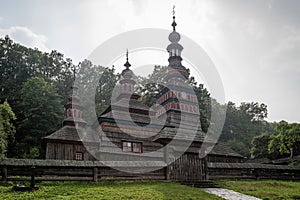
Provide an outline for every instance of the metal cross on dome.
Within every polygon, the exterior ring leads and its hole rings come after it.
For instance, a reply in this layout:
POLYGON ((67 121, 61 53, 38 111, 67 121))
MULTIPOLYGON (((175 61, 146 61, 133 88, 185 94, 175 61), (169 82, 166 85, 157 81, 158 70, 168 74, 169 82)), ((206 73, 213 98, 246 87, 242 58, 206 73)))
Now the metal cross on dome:
POLYGON ((173 5, 173 10, 172 11, 174 17, 175 15, 175 5, 173 5))

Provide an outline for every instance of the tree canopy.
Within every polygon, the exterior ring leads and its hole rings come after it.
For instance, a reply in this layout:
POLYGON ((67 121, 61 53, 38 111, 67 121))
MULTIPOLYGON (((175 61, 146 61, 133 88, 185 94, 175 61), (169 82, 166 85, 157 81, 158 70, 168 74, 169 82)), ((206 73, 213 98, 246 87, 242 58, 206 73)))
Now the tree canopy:
POLYGON ((12 143, 14 139, 14 135, 16 131, 14 126, 12 122, 16 119, 16 117, 10 106, 6 100, 3 104, 0 104, 0 158, 6 157, 5 156, 9 143, 12 143))
POLYGON ((278 133, 278 135, 273 137, 269 144, 270 153, 271 152, 273 152, 279 145, 279 152, 282 154, 290 154, 291 159, 295 154, 298 155, 300 154, 300 124, 296 123, 290 123, 290 124, 284 121, 281 121, 275 128, 275 129, 278 133))
POLYGON ((24 157, 31 157, 32 148, 36 146, 35 152, 35 156, 42 158, 43 154, 42 142, 42 138, 59 128, 63 118, 63 113, 62 100, 55 87, 40 77, 34 77, 26 81, 23 86, 21 90, 21 106, 24 111, 24 118, 21 122, 19 126, 19 139, 22 138, 18 145, 18 152, 24 157), (30 146, 27 144, 31 144, 30 146))

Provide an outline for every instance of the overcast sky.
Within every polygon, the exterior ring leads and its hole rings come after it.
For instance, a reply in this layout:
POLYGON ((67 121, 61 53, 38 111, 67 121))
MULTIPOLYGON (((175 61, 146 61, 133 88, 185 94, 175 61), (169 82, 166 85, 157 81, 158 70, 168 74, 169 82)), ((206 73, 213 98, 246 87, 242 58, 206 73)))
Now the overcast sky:
MULTIPOLYGON (((189 37, 202 47, 214 63, 221 77, 225 91, 226 99, 236 103, 256 101, 267 104, 269 112, 269 121, 286 120, 292 122, 300 122, 300 94, 299 90, 300 74, 300 1, 294 0, 225 0, 197 0, 175 1, 148 0, 91 0, 87 1, 71 0, 58 1, 28 0, 20 1, 12 0, 8 1, 0 0, 0 36, 8 35, 15 41, 30 47, 37 47, 41 50, 48 51, 55 49, 72 59, 76 63, 86 58, 97 46, 114 36, 127 31, 142 28, 154 28, 171 29, 172 15, 172 7, 175 3, 177 27, 178 32, 189 37)), ((168 62, 164 61, 162 65, 168 62)))

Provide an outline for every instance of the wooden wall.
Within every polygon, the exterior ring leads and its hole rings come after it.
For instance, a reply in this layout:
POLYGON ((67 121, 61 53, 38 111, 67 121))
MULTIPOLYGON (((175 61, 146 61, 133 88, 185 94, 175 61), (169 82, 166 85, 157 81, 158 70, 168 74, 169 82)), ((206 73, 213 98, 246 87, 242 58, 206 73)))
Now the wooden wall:
POLYGON ((72 142, 69 143, 61 141, 56 141, 58 142, 52 141, 48 141, 46 145, 46 159, 65 160, 74 160, 76 151, 81 152, 83 152, 84 158, 84 160, 95 160, 95 158, 91 155, 89 153, 83 145, 84 144, 77 142, 79 143, 72 142))

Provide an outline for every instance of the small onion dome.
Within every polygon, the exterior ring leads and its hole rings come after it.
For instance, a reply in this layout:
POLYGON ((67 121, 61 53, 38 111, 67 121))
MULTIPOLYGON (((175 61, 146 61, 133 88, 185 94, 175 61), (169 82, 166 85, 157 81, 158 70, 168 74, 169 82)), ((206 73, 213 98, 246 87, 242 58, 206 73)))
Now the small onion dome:
POLYGON ((175 49, 179 49, 177 50, 182 51, 183 50, 183 46, 181 44, 177 43, 172 43, 168 45, 167 50, 169 52, 171 52, 173 48, 175 51, 175 49))
POLYGON ((169 35, 169 40, 171 43, 175 43, 179 42, 179 41, 181 38, 180 34, 178 32, 174 31, 172 31, 169 35))
POLYGON ((128 69, 124 69, 122 72, 122 75, 124 79, 131 79, 133 77, 133 73, 132 70, 128 69))

